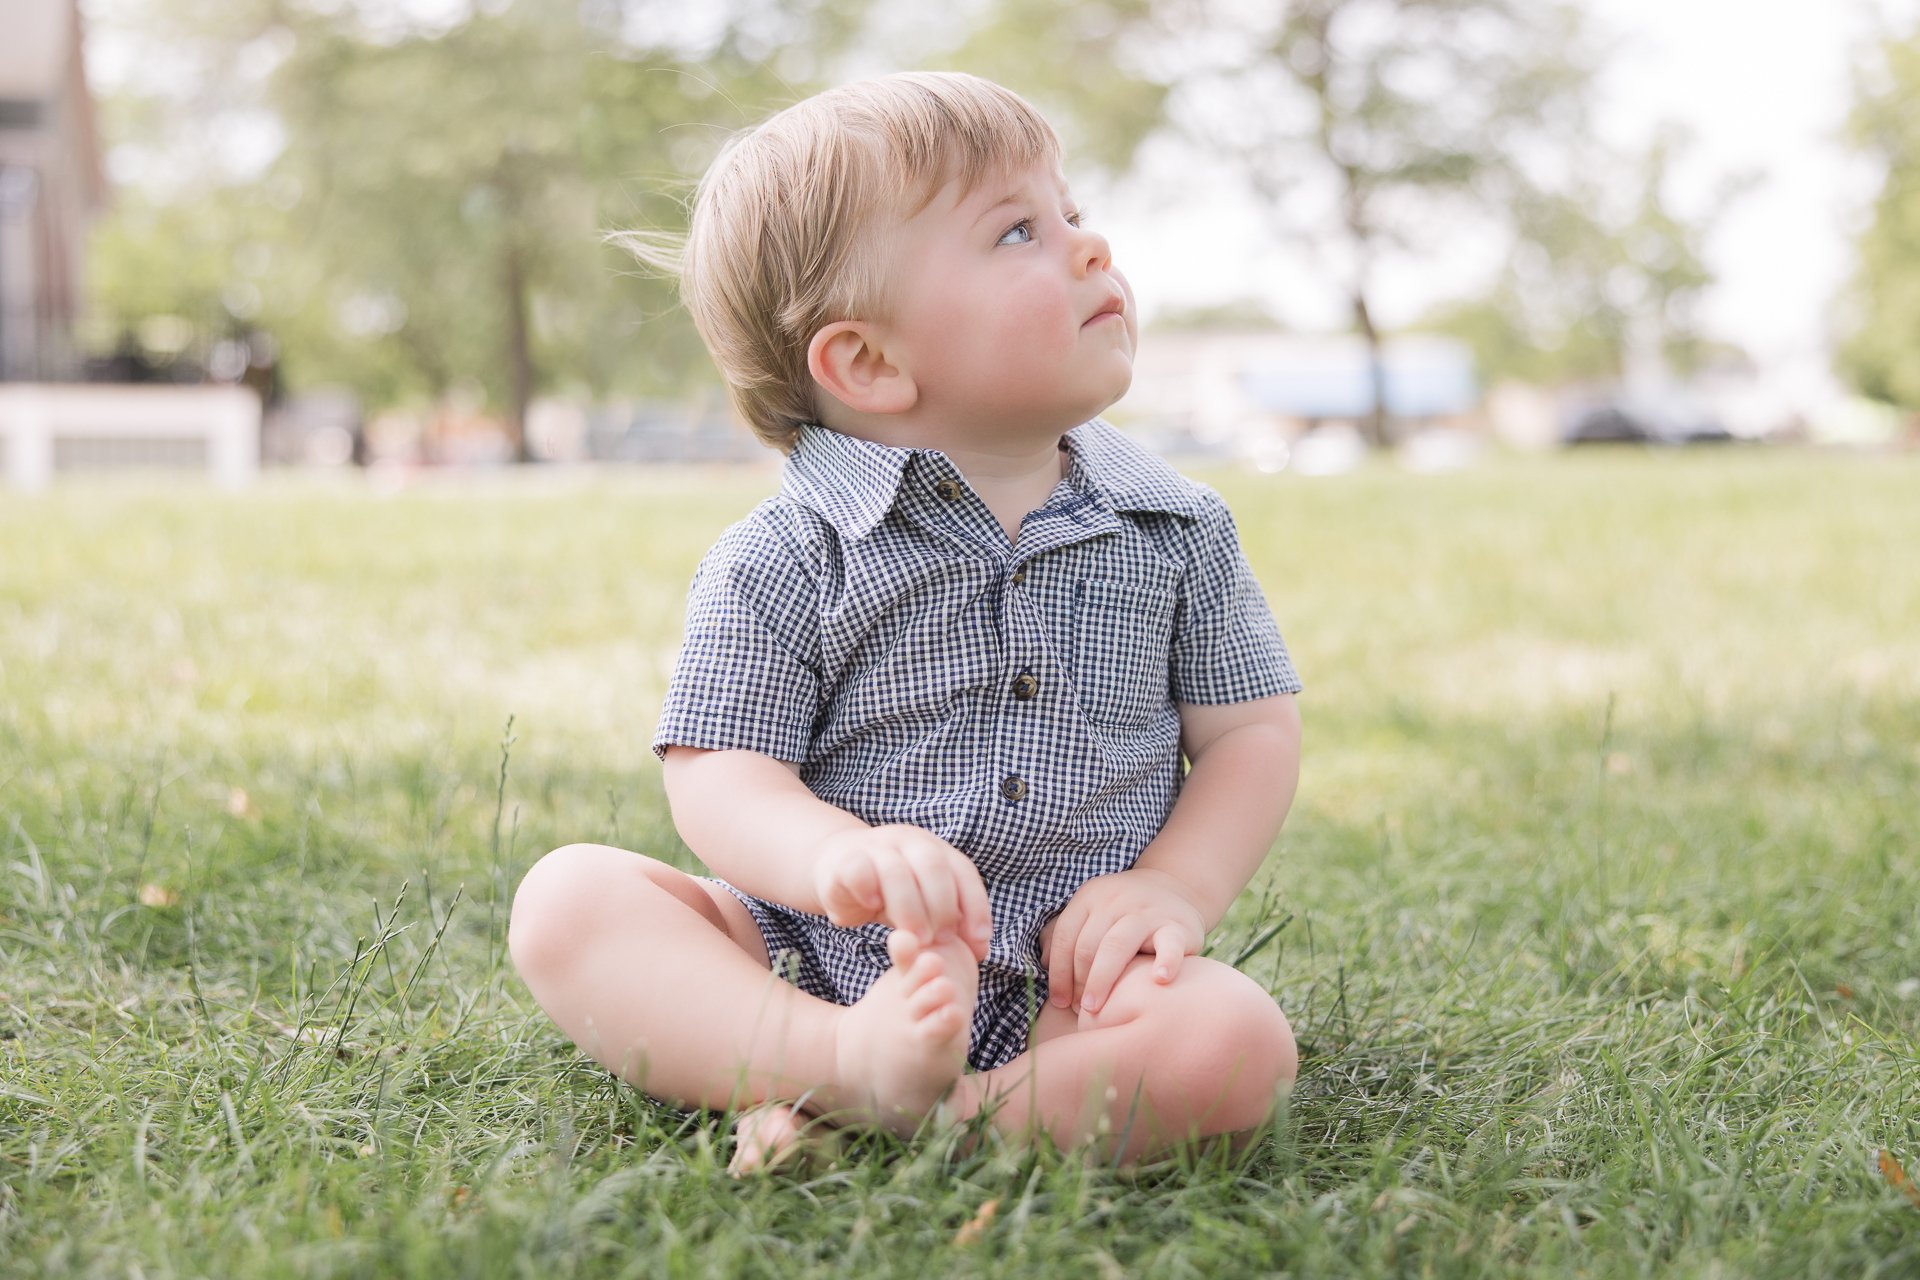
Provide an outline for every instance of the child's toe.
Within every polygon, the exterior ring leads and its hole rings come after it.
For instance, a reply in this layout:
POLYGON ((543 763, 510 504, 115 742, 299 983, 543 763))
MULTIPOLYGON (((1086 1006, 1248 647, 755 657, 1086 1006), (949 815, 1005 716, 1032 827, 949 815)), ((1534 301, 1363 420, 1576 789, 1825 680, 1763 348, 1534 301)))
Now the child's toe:
POLYGON ((788 1105, 775 1102, 741 1114, 735 1124, 736 1148, 728 1167, 728 1172, 737 1178, 766 1168, 779 1167, 798 1154, 802 1138, 801 1123, 788 1105))
POLYGON ((943 976, 937 976, 917 989, 908 1000, 908 1010, 913 1019, 922 1019, 937 1010, 954 1004, 957 997, 957 991, 952 982, 943 976))
POLYGON ((913 1027, 917 1037, 929 1046, 951 1040, 963 1026, 960 1009, 950 1001, 915 1015, 913 1027))
POLYGON ((925 951, 915 962, 910 972, 917 985, 922 985, 945 976, 945 965, 940 956, 932 951, 925 951))
POLYGON ((917 937, 909 931, 897 928, 889 932, 886 945, 891 959, 896 967, 905 970, 911 967, 925 952, 917 937))

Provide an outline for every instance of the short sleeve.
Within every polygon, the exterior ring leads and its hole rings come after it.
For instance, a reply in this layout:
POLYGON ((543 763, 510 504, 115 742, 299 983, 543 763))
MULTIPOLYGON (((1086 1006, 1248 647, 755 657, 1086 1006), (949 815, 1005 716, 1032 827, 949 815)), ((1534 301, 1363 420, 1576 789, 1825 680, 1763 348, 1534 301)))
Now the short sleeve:
POLYGON ((1301 685, 1272 614, 1242 550, 1231 515, 1217 496, 1212 494, 1207 515, 1189 528, 1189 553, 1170 659, 1170 688, 1175 701, 1205 705, 1229 704, 1300 691, 1301 685))
POLYGON ((817 666, 818 611, 815 580, 788 542, 752 518, 728 530, 702 561, 689 592, 685 633, 652 745, 659 756, 672 744, 716 750, 746 749, 794 763, 807 760, 821 687, 817 666))

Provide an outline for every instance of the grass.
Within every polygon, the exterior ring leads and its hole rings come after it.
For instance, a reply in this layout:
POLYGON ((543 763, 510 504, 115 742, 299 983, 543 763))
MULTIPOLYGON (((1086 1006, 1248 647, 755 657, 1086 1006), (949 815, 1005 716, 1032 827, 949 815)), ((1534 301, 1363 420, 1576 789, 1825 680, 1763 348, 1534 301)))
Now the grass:
POLYGON ((0 504, 0 1272, 126 1276, 645 1275, 1910 1275, 1920 1272, 1920 1198, 1899 1172, 1920 1165, 1920 467, 1915 460, 1705 452, 1509 461, 1438 479, 1376 469, 1332 482, 1217 474, 1309 686, 1303 796, 1273 857, 1217 940, 1290 1011, 1305 1053, 1300 1087, 1269 1135, 1241 1156, 1195 1155, 1133 1173, 1066 1155, 868 1139, 829 1169, 733 1182, 723 1122, 656 1106, 592 1068, 542 1020, 501 954, 510 887, 534 856, 561 841, 602 838, 685 864, 645 744, 673 653, 685 581, 710 538, 772 485, 770 473, 687 473, 439 488, 394 497, 278 482, 241 498, 94 483, 0 504))

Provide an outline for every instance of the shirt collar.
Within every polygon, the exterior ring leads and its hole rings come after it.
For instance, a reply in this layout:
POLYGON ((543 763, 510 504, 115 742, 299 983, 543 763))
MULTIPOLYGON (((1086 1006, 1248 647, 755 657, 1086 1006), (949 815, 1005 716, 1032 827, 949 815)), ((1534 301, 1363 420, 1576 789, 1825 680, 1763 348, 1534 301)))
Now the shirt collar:
POLYGON ((1098 417, 1067 433, 1065 440, 1070 455, 1069 480, 1090 497, 1115 511, 1164 513, 1194 520, 1204 519, 1208 512, 1199 486, 1183 477, 1166 462, 1098 417))
MULTIPOLYGON (((941 452, 881 445, 811 424, 803 426, 784 467, 781 495, 825 518, 848 542, 864 539, 896 504, 906 470, 917 454, 938 460, 940 469, 957 471, 941 452)), ((1155 511, 1196 520, 1206 514, 1197 487, 1155 456, 1098 418, 1068 432, 1064 439, 1069 458, 1068 481, 1090 500, 1113 511, 1155 511)))
POLYGON ((785 464, 780 493, 789 500, 824 517, 847 541, 858 541, 872 531, 894 505, 905 469, 917 451, 862 440, 814 424, 803 425, 785 464))

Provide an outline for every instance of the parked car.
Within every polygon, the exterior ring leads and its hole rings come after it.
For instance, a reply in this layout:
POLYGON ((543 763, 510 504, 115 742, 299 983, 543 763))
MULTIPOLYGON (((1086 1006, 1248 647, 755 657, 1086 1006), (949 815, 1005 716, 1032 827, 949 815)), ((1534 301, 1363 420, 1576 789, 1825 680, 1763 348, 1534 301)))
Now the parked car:
POLYGON ((1562 438, 1566 444, 1627 443, 1674 445, 1728 442, 1735 438, 1721 422, 1680 397, 1622 396, 1583 406, 1571 414, 1562 438))

